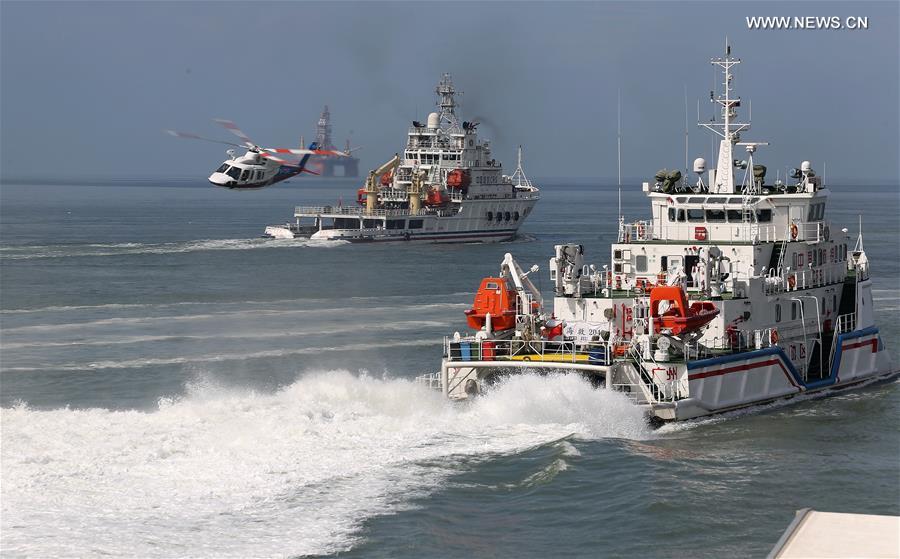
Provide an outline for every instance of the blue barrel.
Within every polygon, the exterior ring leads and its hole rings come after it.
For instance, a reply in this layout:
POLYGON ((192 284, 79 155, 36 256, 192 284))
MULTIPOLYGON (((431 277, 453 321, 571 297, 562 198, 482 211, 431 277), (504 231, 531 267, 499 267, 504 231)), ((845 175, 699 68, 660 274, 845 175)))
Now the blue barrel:
POLYGON ((467 361, 471 360, 471 347, 469 342, 461 342, 460 345, 461 356, 462 360, 467 361))

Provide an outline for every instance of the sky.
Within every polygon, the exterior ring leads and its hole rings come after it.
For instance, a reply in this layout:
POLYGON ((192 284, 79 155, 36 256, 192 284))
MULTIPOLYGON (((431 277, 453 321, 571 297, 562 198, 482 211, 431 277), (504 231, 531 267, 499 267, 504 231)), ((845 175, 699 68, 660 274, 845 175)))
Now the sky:
POLYGON ((832 178, 867 178, 897 182, 900 145, 900 4, 896 2, 586 2, 572 3, 362 2, 20 2, 0 1, 0 175, 5 181, 20 178, 204 178, 225 159, 224 146, 174 138, 161 132, 168 127, 226 140, 233 139, 211 119, 234 119, 260 146, 296 147, 303 135, 309 142, 323 105, 329 104, 338 146, 351 134, 364 170, 378 165, 403 148, 410 120, 423 118, 434 108, 434 87, 442 72, 451 72, 460 96, 462 118, 481 121, 481 135, 492 140, 496 157, 513 168, 516 145, 523 144, 528 175, 564 178, 616 176, 617 98, 621 95, 623 176, 650 177, 660 168, 683 168, 686 90, 690 157, 710 158, 712 134, 696 126, 698 100, 703 121, 713 113, 708 93, 719 79, 708 59, 723 54, 726 35, 742 64, 736 69, 735 91, 744 101, 743 118, 752 102, 753 127, 742 139, 771 142, 755 156, 772 170, 798 166, 805 159, 832 178), (869 30, 748 30, 746 16, 868 16, 869 30))

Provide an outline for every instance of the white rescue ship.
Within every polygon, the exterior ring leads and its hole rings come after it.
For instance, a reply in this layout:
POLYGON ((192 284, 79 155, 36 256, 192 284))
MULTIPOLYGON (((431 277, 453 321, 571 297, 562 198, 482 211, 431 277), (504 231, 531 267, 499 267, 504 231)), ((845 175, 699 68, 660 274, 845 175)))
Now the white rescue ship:
POLYGON ((789 183, 766 184, 766 167, 754 164, 754 153, 766 143, 740 141, 749 124, 735 121, 740 101, 732 92, 732 67, 741 62, 726 51, 726 57, 711 60, 724 71, 723 91, 714 101, 721 106, 722 121, 700 124, 720 136, 718 165, 707 173, 703 159, 694 161, 695 180, 690 182, 678 172, 661 172, 642 186, 650 203, 652 219, 627 223, 620 217, 618 240, 611 248, 611 263, 600 268, 585 265, 582 245, 557 245, 549 266, 554 293, 552 313, 544 311, 542 296, 528 278, 537 268, 524 272, 507 253, 497 277, 484 278, 466 318, 475 335, 456 335, 445 340, 441 371, 425 378, 454 400, 475 396, 504 374, 537 370, 578 371, 598 385, 625 392, 656 421, 684 420, 812 393, 841 389, 897 375, 876 325, 868 260, 860 233, 854 247, 845 229, 837 230, 824 218, 829 190, 806 160, 795 170, 789 183), (744 151, 746 160, 736 161, 735 149, 744 151))
POLYGON ((511 175, 504 175, 501 163, 493 157, 489 141, 477 138, 478 122, 459 122, 454 88, 449 74, 445 74, 437 87, 439 112, 430 113, 425 124, 413 120, 404 152, 369 173, 365 186, 357 192, 357 206, 347 207, 343 205, 295 208, 293 223, 266 227, 265 236, 279 238, 307 237, 318 240, 341 240, 355 242, 412 241, 437 242, 494 242, 512 239, 539 199, 539 191, 523 173, 520 147, 517 170, 511 175))

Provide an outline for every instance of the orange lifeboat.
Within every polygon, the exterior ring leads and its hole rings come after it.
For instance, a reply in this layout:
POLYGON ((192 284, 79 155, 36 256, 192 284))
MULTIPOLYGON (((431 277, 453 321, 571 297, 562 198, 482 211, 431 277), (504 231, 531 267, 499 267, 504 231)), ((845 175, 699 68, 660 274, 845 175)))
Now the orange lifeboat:
POLYGON ((491 315, 491 326, 494 331, 500 331, 509 330, 515 328, 516 308, 516 296, 515 291, 509 288, 505 279, 498 277, 488 277, 483 279, 474 299, 473 307, 465 311, 468 325, 473 329, 479 330, 484 327, 487 313, 491 315))
POLYGON ((393 176, 391 170, 382 174, 380 178, 380 182, 382 187, 387 187, 391 186, 393 180, 393 176))
POLYGON ((425 199, 424 204, 427 206, 441 206, 446 204, 449 200, 449 196, 446 192, 442 190, 432 189, 428 193, 425 199))
POLYGON ((468 187, 471 180, 468 170, 465 170, 457 168, 448 173, 446 181, 447 187, 453 189, 461 189, 465 191, 468 187))
POLYGON ((367 188, 363 187, 358 189, 357 194, 357 203, 360 205, 366 205, 367 197, 366 189, 367 188))
POLYGON ((695 302, 688 307, 686 294, 680 286, 658 286, 651 289, 650 294, 650 314, 653 318, 656 330, 669 330, 673 336, 677 336, 698 330, 714 319, 721 311, 711 302, 695 302), (665 313, 659 314, 659 306, 662 301, 669 301, 670 307, 665 313))

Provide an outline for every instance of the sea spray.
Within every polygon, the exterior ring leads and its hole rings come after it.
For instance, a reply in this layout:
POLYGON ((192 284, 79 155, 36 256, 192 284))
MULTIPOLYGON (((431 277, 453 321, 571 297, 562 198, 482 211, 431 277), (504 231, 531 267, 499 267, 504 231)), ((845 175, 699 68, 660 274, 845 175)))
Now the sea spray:
MULTIPOLYGON (((43 555, 108 553, 147 556, 248 556, 329 553, 352 547, 363 520, 410 507, 412 499, 439 490, 447 478, 480 460, 517 453, 573 435, 580 438, 625 437, 647 438, 650 433, 640 412, 622 395, 594 389, 578 376, 528 375, 511 378, 468 405, 459 405, 412 381, 334 371, 307 375, 272 394, 225 386, 203 376, 191 381, 184 396, 163 399, 154 412, 61 409, 40 412, 23 405, 3 409, 2 496, 4 550, 9 553, 43 555), (64 531, 66 538, 46 537, 64 531)), ((546 482, 565 471, 565 464, 556 464, 546 482)))

